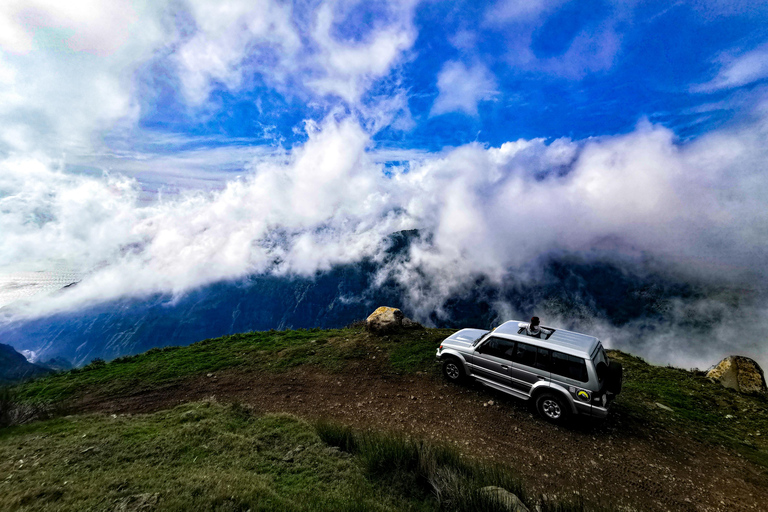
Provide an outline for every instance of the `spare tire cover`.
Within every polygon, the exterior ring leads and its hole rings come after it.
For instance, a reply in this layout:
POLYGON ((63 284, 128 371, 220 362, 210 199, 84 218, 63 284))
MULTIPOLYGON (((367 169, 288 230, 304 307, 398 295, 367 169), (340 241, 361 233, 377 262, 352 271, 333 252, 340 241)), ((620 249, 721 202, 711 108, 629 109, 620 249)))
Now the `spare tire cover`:
POLYGON ((608 371, 607 386, 607 390, 612 393, 617 394, 621 392, 622 383, 623 375, 623 368, 621 364, 617 362, 613 361, 609 363, 608 371))

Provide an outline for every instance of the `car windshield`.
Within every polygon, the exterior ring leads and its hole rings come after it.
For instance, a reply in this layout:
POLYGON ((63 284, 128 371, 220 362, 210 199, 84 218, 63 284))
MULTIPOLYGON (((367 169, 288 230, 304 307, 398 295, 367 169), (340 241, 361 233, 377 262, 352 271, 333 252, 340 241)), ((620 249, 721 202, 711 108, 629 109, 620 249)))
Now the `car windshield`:
POLYGON ((490 331, 483 334, 479 337, 473 341, 472 346, 477 346, 479 342, 492 333, 494 331, 490 331))

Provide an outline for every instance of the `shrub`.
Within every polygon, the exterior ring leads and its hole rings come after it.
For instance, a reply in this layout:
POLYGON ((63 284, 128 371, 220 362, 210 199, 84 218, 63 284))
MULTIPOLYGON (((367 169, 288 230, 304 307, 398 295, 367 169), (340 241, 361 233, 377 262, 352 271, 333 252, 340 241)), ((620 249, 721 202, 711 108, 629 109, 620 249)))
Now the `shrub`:
POLYGON ((347 426, 325 420, 321 420, 315 423, 316 430, 322 441, 331 446, 335 446, 341 450, 350 453, 356 453, 357 450, 355 434, 351 428, 347 426))
POLYGON ((482 487, 494 485, 504 488, 515 494, 522 500, 526 500, 522 486, 509 470, 500 466, 465 461, 456 448, 410 439, 400 434, 388 434, 369 432, 357 433, 347 426, 323 420, 316 422, 315 427, 319 436, 325 443, 357 456, 370 478, 381 481, 387 488, 409 497, 419 493, 422 499, 435 498, 440 509, 460 511, 484 510, 489 512, 507 510, 495 498, 479 491, 482 487))
POLYGON ((0 387, 0 427, 8 426, 11 422, 11 409, 13 405, 13 394, 8 387, 2 386, 4 387, 0 387))
POLYGON ((82 368, 83 371, 87 371, 97 369, 105 366, 106 362, 101 358, 96 358, 92 360, 91 359, 90 363, 82 368))

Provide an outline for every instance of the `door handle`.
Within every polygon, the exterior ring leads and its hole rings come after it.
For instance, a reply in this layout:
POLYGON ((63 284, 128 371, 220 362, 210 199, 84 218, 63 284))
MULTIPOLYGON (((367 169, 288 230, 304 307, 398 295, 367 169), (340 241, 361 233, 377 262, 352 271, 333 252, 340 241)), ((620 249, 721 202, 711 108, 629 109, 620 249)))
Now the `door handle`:
POLYGON ((509 367, 505 365, 501 365, 501 368, 505 370, 508 370, 509 368, 509 367))

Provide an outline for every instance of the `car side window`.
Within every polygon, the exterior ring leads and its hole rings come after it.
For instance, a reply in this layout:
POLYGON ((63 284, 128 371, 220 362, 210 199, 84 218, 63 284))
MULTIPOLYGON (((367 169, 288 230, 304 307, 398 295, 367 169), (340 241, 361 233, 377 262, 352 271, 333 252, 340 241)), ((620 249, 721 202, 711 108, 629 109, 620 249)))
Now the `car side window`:
POLYGON ((514 341, 499 339, 499 347, 500 353, 499 357, 507 360, 512 361, 513 359, 515 348, 515 343, 514 341))
POLYGON ((509 360, 512 360, 514 349, 514 342, 498 338, 492 337, 480 347, 480 352, 487 355, 509 360))
POLYGON ((558 375, 582 382, 588 382, 588 377, 586 363, 584 359, 559 352, 553 351, 552 356, 552 365, 551 372, 558 375))
POLYGON ((520 364, 533 367, 536 361, 536 355, 537 349, 533 346, 526 343, 518 342, 517 347, 514 353, 513 361, 520 364))
POLYGON ((535 368, 546 371, 550 371, 551 363, 550 365, 551 357, 551 351, 547 349, 543 348, 538 348, 537 353, 536 362, 534 366, 535 368))

